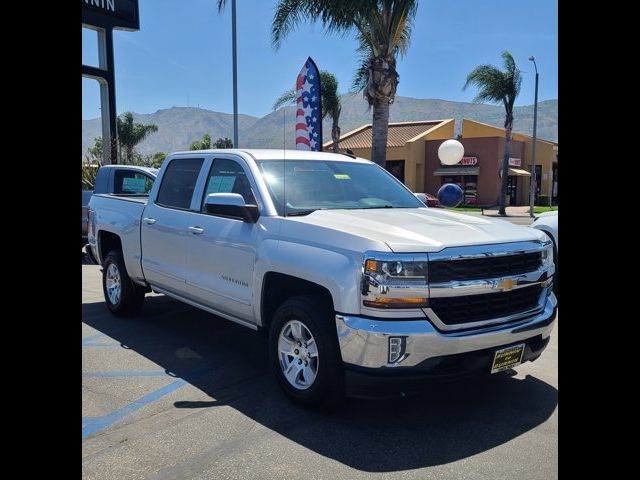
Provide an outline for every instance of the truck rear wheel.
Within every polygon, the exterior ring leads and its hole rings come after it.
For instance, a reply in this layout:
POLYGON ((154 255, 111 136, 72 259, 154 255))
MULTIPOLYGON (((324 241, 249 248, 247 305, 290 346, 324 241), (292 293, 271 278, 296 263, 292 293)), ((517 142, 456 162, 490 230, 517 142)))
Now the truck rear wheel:
POLYGON ((105 301, 109 310, 116 316, 134 316, 138 314, 142 307, 144 301, 145 289, 137 285, 131 280, 126 270, 121 250, 112 250, 106 257, 103 264, 102 275, 103 290, 105 301))
POLYGON ((344 375, 339 348, 335 323, 332 309, 318 296, 295 296, 284 302, 276 311, 271 322, 269 334, 269 352, 271 368, 281 387, 290 399, 297 403, 308 406, 333 406, 344 397, 344 375))

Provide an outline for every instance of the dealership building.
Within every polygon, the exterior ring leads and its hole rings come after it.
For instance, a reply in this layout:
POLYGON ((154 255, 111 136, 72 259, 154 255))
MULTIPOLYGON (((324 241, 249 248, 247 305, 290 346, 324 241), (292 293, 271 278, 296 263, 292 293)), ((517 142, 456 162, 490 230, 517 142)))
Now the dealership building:
MULTIPOLYGON (((437 152, 443 141, 454 138, 455 126, 454 119, 390 123, 387 144, 387 169, 413 191, 435 194, 444 183, 455 183, 461 186, 464 192, 464 205, 490 206, 498 204, 501 184, 501 167, 504 151, 505 129, 466 119, 462 120, 461 135, 457 138, 463 144, 465 151, 464 157, 457 165, 445 166, 440 163, 437 152)), ((509 205, 527 205, 529 201, 529 188, 533 140, 531 136, 513 131, 510 151, 507 200, 509 205)), ((539 203, 547 204, 550 194, 554 203, 558 203, 558 143, 537 138, 536 143, 536 198, 539 203)), ((371 123, 340 136, 340 151, 351 150, 356 156, 371 159, 371 123)), ((325 151, 332 149, 332 142, 326 142, 323 147, 325 151)))

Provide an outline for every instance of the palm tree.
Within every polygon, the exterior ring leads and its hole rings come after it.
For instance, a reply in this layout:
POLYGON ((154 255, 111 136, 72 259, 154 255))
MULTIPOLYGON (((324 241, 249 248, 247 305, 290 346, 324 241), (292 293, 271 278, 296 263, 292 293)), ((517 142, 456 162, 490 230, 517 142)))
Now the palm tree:
POLYGON ((468 75, 463 90, 471 84, 479 88, 473 102, 503 103, 506 113, 504 125, 506 133, 502 167, 501 192, 499 202, 499 214, 503 216, 507 214, 505 209, 507 192, 510 149, 510 143, 512 138, 513 116, 514 103, 520 91, 521 81, 521 75, 511 54, 507 51, 502 51, 504 71, 491 65, 481 65, 477 67, 468 75))
MULTIPOLYGON (((388 131, 389 107, 395 97, 399 76, 396 70, 396 59, 398 55, 404 55, 408 49, 413 21, 417 10, 417 0, 279 0, 272 24, 272 42, 275 49, 279 48, 284 38, 304 20, 320 21, 328 32, 344 33, 355 31, 359 45, 358 50, 362 56, 361 65, 357 70, 353 85, 355 90, 364 92, 364 97, 373 109, 372 132, 372 160, 383 167, 386 162, 386 151, 388 131)), ((222 4, 226 0, 219 0, 222 4)))
POLYGON ((134 123, 132 112, 125 112, 122 116, 117 118, 118 141, 120 146, 120 155, 122 155, 123 148, 127 162, 131 164, 134 158, 134 148, 151 133, 157 131, 158 129, 157 125, 152 124, 146 125, 138 123, 134 123))
MULTIPOLYGON (((331 73, 322 69, 320 72, 320 83, 322 110, 322 119, 328 116, 332 119, 332 128, 331 132, 333 144, 333 152, 337 153, 339 144, 341 131, 339 125, 339 120, 341 109, 341 100, 338 91, 338 79, 331 73)), ((286 104, 295 103, 296 99, 296 92, 294 88, 283 93, 276 101, 273 106, 273 111, 286 104)))

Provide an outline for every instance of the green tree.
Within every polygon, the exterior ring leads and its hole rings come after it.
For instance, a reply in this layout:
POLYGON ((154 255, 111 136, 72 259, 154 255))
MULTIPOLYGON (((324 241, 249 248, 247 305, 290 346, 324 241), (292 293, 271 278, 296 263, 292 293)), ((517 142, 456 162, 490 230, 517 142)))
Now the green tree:
POLYGON ((126 162, 130 164, 134 161, 134 152, 135 146, 145 139, 149 134, 158 130, 157 125, 136 123, 134 121, 132 112, 126 112, 117 118, 117 126, 119 147, 119 154, 121 162, 124 155, 126 162))
MULTIPOLYGON (((361 62, 354 79, 353 90, 362 91, 365 99, 373 110, 372 127, 372 160, 383 167, 386 162, 386 151, 388 132, 389 108, 394 100, 399 79, 396 69, 396 62, 398 55, 403 56, 408 51, 413 23, 417 9, 417 0, 279 0, 272 24, 272 42, 275 49, 279 48, 284 38, 302 22, 308 20, 321 22, 328 33, 345 33, 355 31, 359 45, 358 50, 361 56, 361 62)), ((223 7, 227 0, 218 0, 219 7, 223 7)))
POLYGON ((190 150, 202 150, 211 149, 212 147, 211 139, 210 135, 205 133, 202 139, 200 140, 193 141, 190 147, 190 150))
POLYGON ((505 108, 505 118, 504 127, 506 132, 502 167, 501 192, 499 202, 499 215, 506 215, 506 202, 508 179, 508 162, 510 155, 510 145, 512 138, 513 116, 513 108, 521 86, 521 75, 511 54, 507 51, 503 51, 501 55, 503 60, 503 70, 491 65, 480 65, 468 74, 463 90, 472 85, 479 89, 473 101, 478 103, 485 102, 503 104, 505 108))
POLYGON ((158 152, 154 154, 153 155, 151 159, 150 166, 154 168, 160 168, 165 159, 167 155, 165 152, 158 152))
MULTIPOLYGON (((320 83, 322 110, 322 118, 329 116, 332 120, 332 128, 331 133, 333 144, 333 152, 337 153, 340 139, 340 133, 339 120, 341 109, 341 100, 338 91, 338 80, 333 74, 324 70, 320 70, 320 83)), ((274 111, 284 105, 296 102, 296 92, 294 88, 283 93, 276 101, 273 106, 274 111)))
POLYGON ((201 140, 197 140, 192 143, 189 150, 199 150, 214 149, 233 148, 233 144, 232 140, 226 137, 224 139, 220 137, 212 144, 211 138, 209 134, 205 134, 201 140))
POLYGON ((233 148, 233 144, 232 140, 227 137, 223 138, 219 138, 216 140, 214 145, 216 149, 218 149, 233 148))
POLYGON ((100 136, 94 138, 94 145, 88 148, 85 157, 86 162, 90 164, 102 164, 103 158, 103 144, 102 137, 100 136))

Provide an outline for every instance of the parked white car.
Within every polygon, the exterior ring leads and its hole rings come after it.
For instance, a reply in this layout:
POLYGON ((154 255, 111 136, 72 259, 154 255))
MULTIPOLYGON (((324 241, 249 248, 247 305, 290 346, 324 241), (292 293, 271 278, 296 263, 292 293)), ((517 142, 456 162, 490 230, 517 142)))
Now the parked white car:
POLYGON ((546 233, 552 240, 554 248, 554 262, 556 266, 556 270, 554 284, 554 291, 557 297, 558 293, 558 211, 552 211, 538 214, 536 218, 531 226, 546 233))

